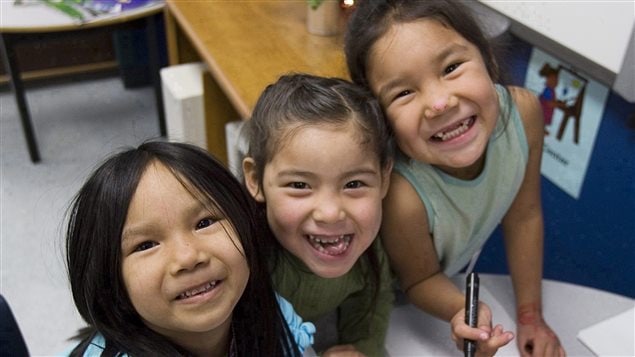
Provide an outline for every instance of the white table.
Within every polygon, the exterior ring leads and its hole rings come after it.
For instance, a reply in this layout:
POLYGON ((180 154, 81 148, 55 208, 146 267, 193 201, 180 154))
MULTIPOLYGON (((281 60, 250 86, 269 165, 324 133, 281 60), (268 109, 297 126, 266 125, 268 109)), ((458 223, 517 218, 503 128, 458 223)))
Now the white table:
MULTIPOLYGON (((543 304, 544 316, 549 324, 557 333, 568 356, 594 356, 592 352, 576 338, 579 331, 635 307, 635 300, 630 298, 591 288, 552 280, 543 280, 543 304)), ((409 303, 405 305, 396 306, 392 313, 385 347, 389 356, 457 356, 462 355, 450 338, 450 328, 449 324, 424 313, 409 303)), ((510 278, 506 275, 480 274, 480 298, 489 305, 493 312, 494 324, 500 323, 508 330, 515 331, 515 302, 510 278)), ((497 356, 519 356, 515 341, 515 339, 498 352, 497 356)), ((464 275, 452 279, 459 287, 464 285, 464 275)))
POLYGON ((144 19, 148 44, 151 76, 154 87, 160 131, 161 135, 165 135, 165 123, 159 72, 160 65, 155 16, 163 10, 163 0, 154 0, 141 7, 114 14, 106 14, 87 18, 82 23, 58 10, 32 0, 24 0, 24 5, 15 5, 13 0, 0 0, 0 48, 4 65, 11 79, 11 84, 15 97, 31 160, 34 163, 40 161, 40 155, 25 95, 20 73, 19 65, 13 48, 15 43, 29 41, 34 35, 55 32, 83 31, 105 26, 123 26, 135 20, 144 19))

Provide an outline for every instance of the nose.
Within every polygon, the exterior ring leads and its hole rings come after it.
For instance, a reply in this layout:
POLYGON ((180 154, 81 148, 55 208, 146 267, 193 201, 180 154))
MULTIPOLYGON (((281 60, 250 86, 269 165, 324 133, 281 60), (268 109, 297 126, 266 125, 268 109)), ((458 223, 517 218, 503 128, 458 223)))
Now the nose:
POLYGON ((185 271, 189 271, 193 270, 209 261, 209 255, 200 245, 196 237, 189 235, 183 235, 174 239, 169 248, 171 257, 170 264, 170 272, 173 274, 178 274, 185 271))
POLYGON ((424 114, 426 118, 430 119, 439 116, 443 114, 447 111, 454 107, 458 104, 458 98, 454 95, 441 86, 436 86, 429 89, 425 97, 425 103, 424 114))
POLYGON ((312 217, 316 222, 325 223, 335 223, 343 220, 346 216, 342 201, 336 194, 323 194, 316 202, 315 206, 313 210, 312 217))

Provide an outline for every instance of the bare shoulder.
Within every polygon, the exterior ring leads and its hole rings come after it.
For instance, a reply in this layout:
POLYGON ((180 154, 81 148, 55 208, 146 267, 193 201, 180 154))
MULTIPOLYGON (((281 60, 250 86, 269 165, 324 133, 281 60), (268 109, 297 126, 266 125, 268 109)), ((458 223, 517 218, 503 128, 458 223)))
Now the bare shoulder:
POLYGON ((385 241, 384 245, 389 251, 402 250, 404 245, 419 244, 418 242, 423 240, 422 237, 429 236, 428 229, 428 221, 425 207, 421 199, 415 189, 410 182, 398 173, 392 172, 390 187, 387 194, 383 201, 383 216, 381 230, 381 237, 385 241))
POLYGON ((388 220, 398 225, 402 222, 407 222, 414 218, 419 219, 424 218, 427 226, 427 217, 425 213, 425 208, 412 184, 401 175, 393 172, 391 177, 391 181, 389 189, 383 203, 384 207, 384 221, 388 220))
POLYGON ((536 95, 528 89, 514 86, 509 86, 508 88, 515 103, 522 119, 530 148, 538 146, 542 146, 542 142, 544 137, 544 122, 542 110, 540 103, 536 95))
POLYGON ((430 233, 426 210, 422 201, 411 183, 398 173, 393 172, 388 193, 383 202, 383 217, 380 236, 384 247, 391 262, 392 267, 404 289, 407 290, 411 287, 436 273, 440 270, 439 263, 430 233))

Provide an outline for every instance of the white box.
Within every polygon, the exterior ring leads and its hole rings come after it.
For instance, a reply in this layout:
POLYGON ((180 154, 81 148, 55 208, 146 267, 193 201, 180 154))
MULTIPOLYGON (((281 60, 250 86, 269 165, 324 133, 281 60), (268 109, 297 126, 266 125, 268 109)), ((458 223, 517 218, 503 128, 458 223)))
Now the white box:
POLYGON ((248 149, 248 142, 242 130, 245 121, 233 121, 225 124, 225 130, 228 162, 228 166, 231 172, 238 178, 242 180, 243 175, 242 172, 242 161, 247 153, 248 149))
POLYGON ((168 141, 186 142, 207 149, 205 118, 203 95, 203 74, 206 70, 204 63, 190 63, 163 68, 160 72, 166 122, 167 135, 168 141))

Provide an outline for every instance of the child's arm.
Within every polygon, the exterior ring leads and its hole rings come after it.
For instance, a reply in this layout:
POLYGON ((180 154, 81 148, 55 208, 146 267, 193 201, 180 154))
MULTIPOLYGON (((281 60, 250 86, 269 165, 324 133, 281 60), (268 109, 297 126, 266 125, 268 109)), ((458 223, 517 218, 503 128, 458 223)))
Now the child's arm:
POLYGON ((382 228, 381 235, 384 246, 402 287, 406 292, 410 301, 424 311, 452 324, 452 337, 461 349, 463 339, 467 338, 480 341, 477 345, 480 352, 487 352, 483 355, 492 355, 499 348, 506 344, 514 337, 512 333, 501 331, 495 335, 491 335, 491 312, 484 303, 479 310, 479 328, 471 328, 464 321, 465 298, 463 293, 453 284, 441 270, 439 262, 428 227, 427 213, 423 204, 411 184, 400 175, 393 173, 389 190, 384 202, 382 228))
POLYGON ((383 202, 383 218, 380 236, 392 266, 402 287, 407 294, 411 302, 423 310, 448 322, 465 304, 464 296, 458 288, 442 273, 439 262, 428 227, 428 221, 426 211, 422 202, 411 184, 399 174, 393 173, 388 193, 383 202))
POLYGON ((518 193, 502 222, 508 263, 516 297, 518 333, 518 342, 520 351, 524 356, 533 355, 529 352, 532 348, 534 356, 553 356, 564 355, 564 351, 555 334, 543 320, 541 308, 541 287, 543 256, 543 222, 540 193, 540 166, 544 133, 542 113, 538 99, 530 92, 521 88, 514 87, 510 90, 523 120, 529 148, 529 156, 525 177, 518 193))
MULTIPOLYGON (((339 307, 339 314, 338 327, 340 342, 353 344, 355 348, 368 356, 380 356, 384 354, 384 343, 390 316, 394 301, 393 281, 387 256, 379 240, 377 240, 371 247, 374 251, 378 261, 380 270, 380 289, 377 294, 376 300, 374 300, 374 288, 368 287, 346 299, 339 307)), ((366 279, 372 275, 368 273, 366 279)))

